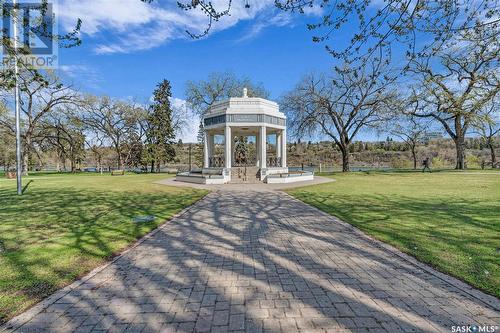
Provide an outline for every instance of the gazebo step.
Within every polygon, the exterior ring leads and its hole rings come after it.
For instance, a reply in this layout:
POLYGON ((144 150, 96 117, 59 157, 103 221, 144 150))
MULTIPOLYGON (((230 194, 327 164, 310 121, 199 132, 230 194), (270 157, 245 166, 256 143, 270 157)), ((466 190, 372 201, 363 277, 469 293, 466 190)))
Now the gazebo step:
POLYGON ((259 168, 257 167, 232 167, 231 170, 231 183, 259 183, 260 181, 258 174, 259 168))

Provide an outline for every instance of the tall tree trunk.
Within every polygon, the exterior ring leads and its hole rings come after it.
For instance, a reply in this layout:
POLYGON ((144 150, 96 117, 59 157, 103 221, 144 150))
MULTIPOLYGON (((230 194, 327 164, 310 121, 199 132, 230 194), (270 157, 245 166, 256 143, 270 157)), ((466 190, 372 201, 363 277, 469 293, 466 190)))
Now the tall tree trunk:
POLYGON ((416 150, 414 145, 411 146, 411 150, 413 161, 413 169, 416 170, 417 168, 417 163, 416 150))
POLYGON ((465 137, 464 139, 463 134, 461 135, 457 135, 456 139, 453 141, 455 141, 456 151, 456 165, 455 169, 461 170, 465 169, 465 137))
POLYGON ((341 147, 342 159, 342 172, 349 172, 350 170, 349 152, 349 148, 348 145, 345 145, 342 149, 341 147))
POLYGON ((75 159, 73 149, 74 148, 70 147, 70 164, 71 172, 74 173, 75 171, 75 159))
POLYGON ((98 169, 101 175, 103 172, 102 167, 102 163, 101 158, 99 155, 97 160, 98 164, 98 169))
POLYGON ((116 148, 117 158, 117 165, 118 169, 123 170, 123 163, 122 159, 121 150, 117 149, 116 148))
POLYGON ((496 156, 494 146, 492 141, 494 140, 490 139, 491 140, 489 144, 490 152, 491 156, 491 160, 492 168, 495 168, 496 166, 496 156))
POLYGON ((153 159, 151 162, 151 173, 154 173, 154 167, 155 163, 153 159))
POLYGON ((455 133, 454 141, 456 148, 456 165, 455 169, 462 170, 466 168, 465 161, 465 129, 462 124, 462 116, 458 115, 454 118, 455 128, 455 133))

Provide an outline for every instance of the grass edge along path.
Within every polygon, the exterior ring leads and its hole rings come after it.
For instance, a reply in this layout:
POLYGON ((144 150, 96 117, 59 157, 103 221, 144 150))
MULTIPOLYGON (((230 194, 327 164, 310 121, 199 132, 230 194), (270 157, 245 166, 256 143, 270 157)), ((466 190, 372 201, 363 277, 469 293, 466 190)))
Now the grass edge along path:
POLYGON ((170 176, 164 174, 148 175, 131 175, 115 177, 108 175, 80 175, 58 174, 28 177, 25 182, 32 181, 24 195, 18 198, 15 192, 15 181, 1 180, 0 185, 0 266, 0 313, 0 324, 31 307, 49 295, 79 279, 135 244, 138 240, 167 222, 175 215, 204 197, 208 191, 154 184, 154 182, 170 176), (134 223, 134 216, 155 215, 155 220, 147 222, 134 223))
POLYGON ((370 236, 389 244, 442 272, 453 276, 477 288, 498 298, 500 294, 500 220, 497 215, 500 210, 500 174, 490 174, 443 172, 430 174, 410 173, 370 172, 328 175, 337 181, 330 183, 291 189, 285 191, 298 199, 342 220, 356 227, 370 236))

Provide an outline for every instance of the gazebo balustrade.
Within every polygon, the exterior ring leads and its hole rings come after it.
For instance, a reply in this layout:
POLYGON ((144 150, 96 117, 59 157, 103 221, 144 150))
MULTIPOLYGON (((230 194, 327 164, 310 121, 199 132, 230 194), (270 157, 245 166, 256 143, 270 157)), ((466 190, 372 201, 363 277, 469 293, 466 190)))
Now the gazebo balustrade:
POLYGON ((266 163, 267 167, 282 167, 282 158, 278 156, 269 156, 271 157, 267 157, 267 159, 266 163))
POLYGON ((224 156, 213 156, 209 157, 209 167, 213 167, 222 168, 225 166, 225 160, 224 156))

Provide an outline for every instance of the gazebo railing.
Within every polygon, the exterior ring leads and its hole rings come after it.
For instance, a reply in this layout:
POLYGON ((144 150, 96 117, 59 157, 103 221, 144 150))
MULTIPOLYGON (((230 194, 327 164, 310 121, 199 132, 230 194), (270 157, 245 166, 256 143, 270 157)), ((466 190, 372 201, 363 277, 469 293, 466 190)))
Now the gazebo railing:
POLYGON ((225 160, 224 156, 211 156, 213 157, 209 157, 209 167, 224 167, 225 165, 225 160))
POLYGON ((268 157, 266 163, 267 167, 281 167, 282 165, 282 159, 281 157, 277 157, 271 156, 272 157, 268 157))

